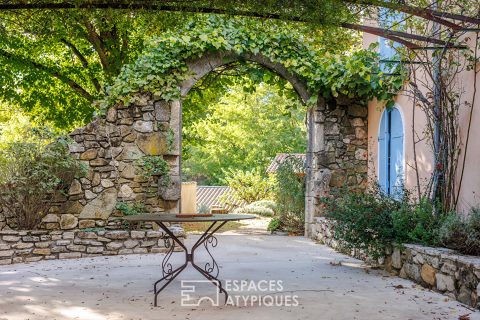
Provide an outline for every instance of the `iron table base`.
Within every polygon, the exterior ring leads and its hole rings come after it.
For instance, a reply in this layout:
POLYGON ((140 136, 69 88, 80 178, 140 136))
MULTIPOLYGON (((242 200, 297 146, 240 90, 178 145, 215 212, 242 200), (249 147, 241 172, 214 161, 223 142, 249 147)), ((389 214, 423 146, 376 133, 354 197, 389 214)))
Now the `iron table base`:
POLYGON ((218 278, 219 272, 219 267, 212 254, 209 249, 209 246, 216 247, 218 243, 217 238, 213 235, 228 221, 214 221, 195 243, 189 252, 186 246, 175 236, 173 232, 166 227, 163 222, 157 222, 160 227, 169 237, 164 237, 165 246, 169 249, 166 254, 162 262, 162 269, 163 277, 155 282, 154 287, 154 305, 156 308, 159 293, 163 290, 187 267, 189 263, 203 276, 219 289, 219 291, 225 295, 225 303, 228 298, 228 293, 223 287, 221 282, 218 278), (185 254, 185 262, 180 266, 174 269, 170 261, 176 245, 180 246, 183 250, 185 254), (195 262, 195 250, 203 245, 209 256, 211 261, 204 264, 203 267, 195 262))

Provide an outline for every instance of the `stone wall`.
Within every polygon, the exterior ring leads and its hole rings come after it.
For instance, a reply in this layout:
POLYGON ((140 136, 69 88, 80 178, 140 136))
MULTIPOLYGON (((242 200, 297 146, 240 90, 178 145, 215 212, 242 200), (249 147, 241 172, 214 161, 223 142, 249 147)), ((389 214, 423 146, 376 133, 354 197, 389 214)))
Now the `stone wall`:
POLYGON ((367 183, 368 155, 367 119, 368 111, 367 106, 351 100, 342 96, 328 102, 321 98, 318 99, 317 107, 309 111, 308 118, 309 141, 307 156, 307 174, 306 207, 306 236, 312 236, 313 232, 312 226, 315 222, 314 218, 322 215, 319 199, 328 193, 331 187, 349 186, 361 189, 365 188, 367 183))
MULTIPOLYGON (((0 265, 25 262, 33 262, 43 260, 63 259, 125 254, 163 253, 167 251, 164 241, 165 232, 152 230, 146 231, 119 231, 121 230, 88 232, 84 231, 63 231, 59 230, 55 231, 42 230, 30 231, 0 231, 0 265)), ((183 237, 183 230, 178 227, 170 227, 176 236, 183 237)))
MULTIPOLYGON (((178 213, 180 194, 179 158, 180 152, 180 103, 154 99, 151 94, 138 95, 136 101, 128 107, 118 105, 109 109, 107 113, 86 126, 78 129, 70 134, 74 141, 69 147, 73 156, 83 162, 88 167, 88 175, 73 182, 66 196, 58 196, 53 207, 43 220, 40 229, 57 230, 65 230, 101 227, 113 229, 122 227, 122 222, 117 218, 122 215, 116 209, 116 203, 121 202, 140 203, 144 204, 147 212, 158 213, 178 213), (142 158, 146 156, 161 156, 170 165, 169 186, 164 186, 157 181, 163 177, 146 178, 142 172, 142 158)), ((0 211, 0 230, 6 226, 14 228, 15 224, 14 218, 0 211)))
MULTIPOLYGON (((480 257, 468 256, 459 254, 453 250, 442 248, 435 248, 408 244, 400 248, 395 247, 387 251, 384 257, 378 261, 386 270, 393 274, 398 275, 403 278, 409 279, 426 287, 445 294, 467 305, 480 309, 480 257)), ((343 252, 364 260, 369 260, 367 256, 358 250, 345 250, 337 240, 333 239, 332 222, 324 218, 316 218, 313 238, 324 244, 343 252)))

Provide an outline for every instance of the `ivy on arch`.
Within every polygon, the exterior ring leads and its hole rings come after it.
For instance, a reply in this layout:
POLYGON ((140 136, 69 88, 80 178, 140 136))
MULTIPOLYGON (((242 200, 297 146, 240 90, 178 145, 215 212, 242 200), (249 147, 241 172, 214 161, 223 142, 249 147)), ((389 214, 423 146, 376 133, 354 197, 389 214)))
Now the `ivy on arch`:
MULTIPOLYGON (((100 103, 102 111, 116 103, 121 102, 127 105, 134 103, 138 92, 152 92, 154 96, 168 101, 180 99, 179 84, 189 76, 186 62, 212 52, 222 51, 231 52, 240 56, 250 54, 261 54, 272 62, 281 64, 290 72, 304 81, 310 92, 319 94, 326 98, 335 97, 341 94, 363 101, 375 99, 386 101, 388 106, 403 85, 403 76, 385 76, 379 68, 378 55, 375 50, 368 49, 353 51, 348 54, 330 54, 327 50, 318 48, 312 40, 289 30, 275 28, 267 24, 262 26, 250 23, 243 19, 224 19, 211 16, 208 20, 190 22, 183 32, 168 32, 159 37, 151 38, 144 51, 135 62, 124 66, 112 85, 107 88, 107 95, 100 103)), ((316 94, 307 103, 315 103, 316 94)))

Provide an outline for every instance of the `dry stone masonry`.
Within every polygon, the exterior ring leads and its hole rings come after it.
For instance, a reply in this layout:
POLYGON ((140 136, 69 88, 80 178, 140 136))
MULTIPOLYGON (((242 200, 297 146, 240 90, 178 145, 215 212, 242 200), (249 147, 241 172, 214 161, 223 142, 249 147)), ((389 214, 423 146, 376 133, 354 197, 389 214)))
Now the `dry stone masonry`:
MULTIPOLYGON (((467 305, 480 309, 480 257, 461 255, 451 249, 426 247, 418 245, 405 244, 403 249, 395 248, 386 251, 384 258, 380 259, 380 265, 391 273, 418 283, 425 287, 441 292, 467 305)), ((358 250, 345 250, 342 246, 333 236, 333 228, 334 224, 326 218, 315 218, 314 238, 320 242, 338 250, 364 260, 369 260, 367 256, 358 250)))
MULTIPOLYGON (((100 227, 121 228, 120 214, 116 208, 117 202, 140 203, 145 205, 146 211, 154 213, 177 213, 180 196, 179 154, 180 106, 179 102, 168 102, 152 98, 149 94, 138 95, 136 102, 127 108, 120 104, 109 109, 105 116, 98 118, 86 126, 78 129, 70 134, 74 141, 69 147, 73 156, 83 162, 89 168, 86 176, 73 182, 66 196, 59 196, 53 208, 44 218, 40 228, 50 230, 67 230, 100 227), (142 159, 147 156, 159 156, 168 162, 170 169, 168 186, 159 185, 158 179, 163 177, 146 178, 142 172, 142 159)), ((0 212, 0 230, 14 223, 13 218, 0 212)))
POLYGON ((327 194, 331 187, 351 186, 360 189, 365 189, 367 182, 368 139, 367 134, 367 106, 351 100, 342 95, 328 102, 321 98, 318 99, 317 107, 311 110, 308 115, 309 136, 307 158, 306 221, 306 234, 311 237, 313 233, 313 227, 315 223, 315 217, 322 216, 322 210, 319 204, 319 199, 327 194))
MULTIPOLYGON (((161 231, 147 230, 140 230, 124 231, 120 230, 87 232, 88 231, 65 231, 59 230, 51 231, 47 230, 23 231, 0 231, 0 265, 25 262, 34 262, 42 260, 77 258, 124 254, 134 254, 163 253, 167 251, 165 244, 165 234, 161 231)), ((177 237, 183 237, 183 230, 179 227, 169 227, 177 237)))

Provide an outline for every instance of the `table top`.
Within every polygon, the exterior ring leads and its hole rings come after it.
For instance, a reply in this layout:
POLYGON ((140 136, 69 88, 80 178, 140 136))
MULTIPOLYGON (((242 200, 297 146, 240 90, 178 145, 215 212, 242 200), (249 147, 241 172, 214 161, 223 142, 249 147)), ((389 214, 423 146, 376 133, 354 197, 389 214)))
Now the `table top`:
POLYGON ((247 214, 214 214, 211 216, 181 218, 174 214, 139 214, 125 217, 124 219, 128 221, 137 222, 174 222, 178 223, 185 222, 203 222, 226 221, 236 221, 238 220, 253 219, 257 217, 255 215, 247 214))

